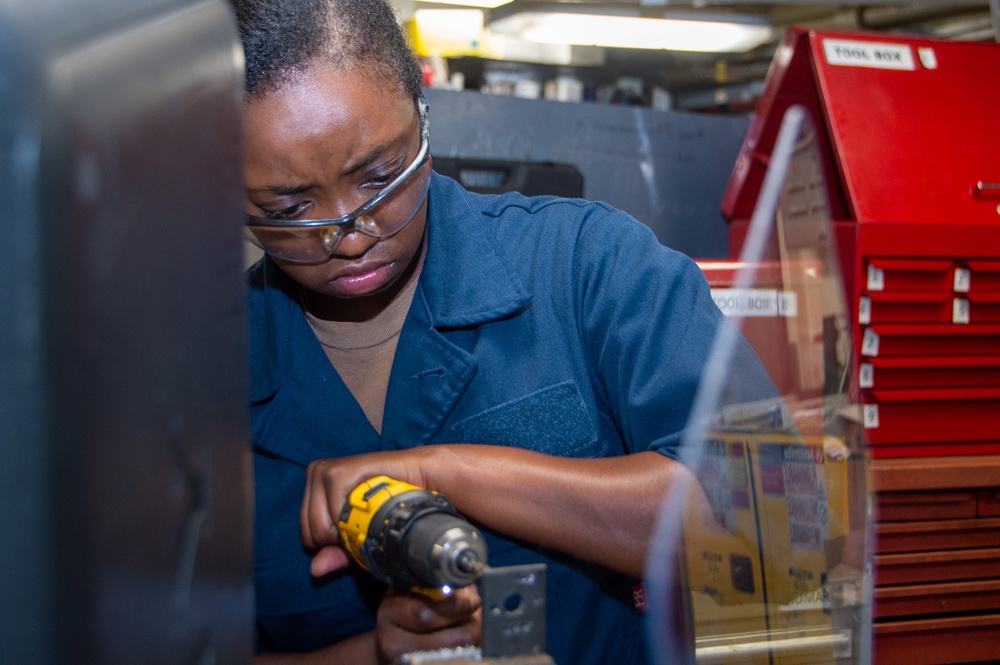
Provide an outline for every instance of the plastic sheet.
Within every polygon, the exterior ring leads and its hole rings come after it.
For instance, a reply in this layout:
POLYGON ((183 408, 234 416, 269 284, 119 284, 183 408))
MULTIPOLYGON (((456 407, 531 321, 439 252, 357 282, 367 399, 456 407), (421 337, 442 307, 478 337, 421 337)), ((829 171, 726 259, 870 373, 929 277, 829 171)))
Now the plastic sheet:
POLYGON ((865 544, 868 539, 866 464, 860 429, 860 408, 850 391, 851 329, 833 245, 833 232, 814 128, 800 107, 786 112, 739 263, 703 265, 713 287, 713 295, 734 325, 721 330, 714 343, 713 357, 705 368, 683 443, 680 459, 691 472, 688 481, 674 484, 664 501, 648 557, 646 579, 651 648, 657 663, 853 664, 870 662, 871 594, 865 544), (733 400, 748 377, 732 371, 743 337, 752 345, 777 390, 774 399, 744 403, 733 400))

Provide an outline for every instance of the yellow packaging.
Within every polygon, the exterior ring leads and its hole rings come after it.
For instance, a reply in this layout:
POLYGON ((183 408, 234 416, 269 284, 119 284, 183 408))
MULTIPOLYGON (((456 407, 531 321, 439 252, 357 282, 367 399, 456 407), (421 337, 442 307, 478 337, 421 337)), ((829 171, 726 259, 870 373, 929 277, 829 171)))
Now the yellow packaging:
POLYGON ((699 662, 733 662, 721 656, 704 661, 706 653, 726 652, 713 646, 728 643, 764 645, 762 649, 743 649, 741 662, 799 665, 834 661, 832 642, 821 639, 802 639, 833 634, 828 593, 824 585, 831 562, 828 558, 831 544, 841 540, 847 529, 847 463, 827 456, 823 440, 771 434, 733 433, 716 433, 706 442, 697 473, 709 507, 691 511, 685 530, 686 563, 699 662))
POLYGON ((760 524, 769 626, 773 642, 773 665, 794 665, 834 661, 832 641, 824 641, 821 637, 832 635, 834 630, 826 581, 831 564, 829 556, 831 542, 842 540, 846 517, 843 502, 846 498, 846 463, 827 458, 823 439, 768 435, 754 438, 748 444, 752 452, 754 486, 760 524))
MULTIPOLYGON (((712 649, 723 655, 704 661, 710 664, 732 662, 726 659, 727 650, 721 647, 734 639, 755 641, 766 635, 767 608, 764 602, 764 587, 760 564, 757 518, 753 506, 753 490, 750 480, 746 446, 741 440, 718 436, 706 442, 697 472, 705 499, 689 502, 684 532, 685 566, 691 599, 691 608, 697 648, 712 649)), ((760 660, 743 658, 746 663, 768 663, 766 650, 760 660)))

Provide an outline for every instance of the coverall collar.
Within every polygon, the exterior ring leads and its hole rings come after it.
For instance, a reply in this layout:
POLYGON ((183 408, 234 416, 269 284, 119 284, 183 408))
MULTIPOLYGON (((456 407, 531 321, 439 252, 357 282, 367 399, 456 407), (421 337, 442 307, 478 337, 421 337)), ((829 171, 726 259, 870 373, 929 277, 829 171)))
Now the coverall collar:
MULTIPOLYGON (((435 173, 430 184, 428 207, 428 242, 426 258, 412 307, 425 303, 431 325, 438 330, 479 325, 511 315, 528 305, 531 298, 523 283, 513 270, 488 224, 490 220, 468 202, 469 193, 452 180, 435 173)), ((265 258, 250 270, 250 289, 263 287, 263 319, 251 323, 250 344, 252 369, 251 402, 258 402, 269 398, 277 392, 290 365, 293 322, 299 316, 295 284, 270 258, 265 258)))

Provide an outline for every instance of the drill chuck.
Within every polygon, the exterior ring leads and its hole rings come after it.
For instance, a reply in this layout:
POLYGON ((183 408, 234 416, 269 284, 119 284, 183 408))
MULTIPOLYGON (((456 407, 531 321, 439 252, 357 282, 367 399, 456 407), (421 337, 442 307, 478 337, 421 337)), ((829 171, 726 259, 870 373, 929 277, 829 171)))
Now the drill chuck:
POLYGON ((438 493, 380 476, 363 483, 351 493, 342 511, 338 525, 342 543, 352 559, 384 583, 404 589, 435 589, 447 594, 450 590, 470 585, 478 579, 487 563, 487 548, 481 533, 458 513, 447 499, 438 493))
POLYGON ((422 516, 410 526, 409 533, 403 544, 405 551, 401 559, 405 564, 405 574, 409 574, 422 586, 460 588, 475 582, 485 561, 485 544, 479 533, 461 517, 443 512, 434 512, 422 516))

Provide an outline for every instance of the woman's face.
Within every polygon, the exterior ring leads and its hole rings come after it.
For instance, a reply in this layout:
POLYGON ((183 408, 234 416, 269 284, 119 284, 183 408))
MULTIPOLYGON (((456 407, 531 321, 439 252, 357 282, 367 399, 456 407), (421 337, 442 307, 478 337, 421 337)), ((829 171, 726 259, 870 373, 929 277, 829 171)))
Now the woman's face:
MULTIPOLYGON (((351 213, 373 196, 415 159, 420 143, 419 117, 413 99, 398 90, 379 86, 349 70, 316 65, 308 69, 277 90, 249 100, 245 120, 245 177, 247 188, 246 211, 253 216, 286 219, 334 218, 351 213)), ((316 263, 294 263, 273 257, 285 272, 305 287, 327 299, 326 305, 349 312, 379 301, 386 305, 404 284, 422 244, 426 222, 426 185, 431 165, 427 164, 370 212, 378 224, 381 214, 387 219, 407 206, 393 203, 407 199, 421 201, 415 215, 393 236, 378 238, 355 231, 347 232, 328 260, 316 263)), ((412 203, 405 216, 412 215, 412 203)))

